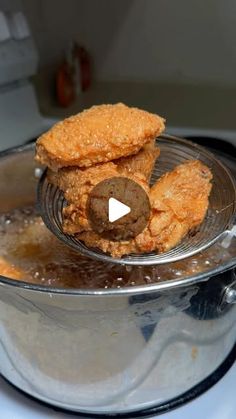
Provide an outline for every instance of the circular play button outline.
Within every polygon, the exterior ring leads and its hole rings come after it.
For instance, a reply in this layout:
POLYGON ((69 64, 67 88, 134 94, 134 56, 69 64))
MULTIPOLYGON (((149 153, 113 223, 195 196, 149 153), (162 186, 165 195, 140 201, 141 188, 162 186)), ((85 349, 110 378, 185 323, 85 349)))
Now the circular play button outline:
POLYGON ((87 216, 92 230, 104 238, 114 241, 125 241, 130 240, 142 232, 148 223, 150 216, 150 205, 149 198, 143 187, 131 179, 123 176, 119 176, 106 179, 98 183, 90 192, 87 204, 87 216))

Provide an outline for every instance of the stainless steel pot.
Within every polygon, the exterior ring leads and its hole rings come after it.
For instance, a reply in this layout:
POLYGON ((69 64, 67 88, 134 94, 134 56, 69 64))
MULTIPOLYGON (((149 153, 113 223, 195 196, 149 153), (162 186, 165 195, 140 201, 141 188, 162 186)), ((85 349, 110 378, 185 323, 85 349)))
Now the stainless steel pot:
MULTIPOLYGON (((222 243, 221 257, 209 266, 206 262, 199 275, 137 287, 118 289, 82 290, 58 289, 34 285, 0 277, 0 372, 8 380, 27 393, 51 404, 72 410, 94 414, 116 413, 136 411, 165 403, 181 395, 201 382, 220 366, 234 346, 236 334, 236 280, 233 268, 236 264, 236 237, 228 233, 222 243)), ((0 157, 0 211, 4 212, 16 207, 34 203, 37 180, 34 175, 33 146, 29 145, 2 153, 0 157)))

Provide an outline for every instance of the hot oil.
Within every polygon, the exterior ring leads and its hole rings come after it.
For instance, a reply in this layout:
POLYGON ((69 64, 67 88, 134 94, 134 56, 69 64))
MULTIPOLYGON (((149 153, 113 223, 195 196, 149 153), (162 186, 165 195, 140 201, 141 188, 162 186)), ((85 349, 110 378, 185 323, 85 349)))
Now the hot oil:
POLYGON ((111 288, 144 283, 138 277, 134 282, 131 275, 124 267, 111 264, 107 264, 89 259, 80 255, 59 241, 45 226, 42 220, 36 213, 35 208, 24 208, 15 210, 10 213, 0 216, 0 274, 15 279, 22 280, 27 282, 56 287, 77 288, 111 288))
POLYGON ((165 280, 181 278, 212 268, 216 263, 220 263, 223 256, 221 247, 214 246, 208 251, 183 261, 165 265, 146 267, 134 267, 103 263, 81 256, 58 240, 45 226, 33 207, 28 207, 21 209, 16 209, 9 213, 0 216, 0 274, 7 277, 31 283, 54 287, 73 288, 117 288, 154 283, 165 280))

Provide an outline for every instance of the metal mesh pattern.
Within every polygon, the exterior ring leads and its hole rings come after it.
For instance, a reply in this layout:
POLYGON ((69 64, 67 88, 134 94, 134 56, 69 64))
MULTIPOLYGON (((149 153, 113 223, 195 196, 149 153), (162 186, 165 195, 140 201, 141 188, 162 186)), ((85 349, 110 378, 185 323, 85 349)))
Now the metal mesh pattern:
POLYGON ((153 183, 163 174, 171 170, 177 165, 191 159, 198 159, 208 166, 212 170, 213 176, 213 185, 208 212, 206 217, 196 233, 185 237, 180 244, 171 250, 160 254, 155 253, 138 255, 130 255, 117 259, 110 256, 97 249, 89 248, 74 237, 63 233, 62 228, 62 210, 66 203, 62 191, 47 182, 46 172, 42 175, 38 189, 38 200, 40 205, 42 218, 47 226, 58 238, 84 255, 107 262, 118 263, 128 265, 153 265, 174 262, 188 257, 202 251, 213 244, 220 236, 223 233, 232 226, 236 205, 236 192, 234 182, 227 169, 212 154, 201 147, 195 144, 185 140, 170 136, 164 135, 158 138, 158 145, 162 151, 157 161, 152 174, 151 183, 153 183))

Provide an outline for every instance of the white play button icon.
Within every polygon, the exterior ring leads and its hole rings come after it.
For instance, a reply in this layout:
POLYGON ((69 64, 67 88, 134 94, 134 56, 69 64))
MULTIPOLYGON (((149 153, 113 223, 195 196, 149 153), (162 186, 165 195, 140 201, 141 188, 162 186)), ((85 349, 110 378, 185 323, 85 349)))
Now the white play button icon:
POLYGON ((108 214, 109 222, 113 223, 114 222, 119 219, 128 214, 131 212, 131 208, 120 201, 114 198, 110 198, 108 202, 108 214))
POLYGON ((106 240, 113 241, 125 241, 133 239, 145 229, 150 217, 150 205, 149 198, 142 186, 130 179, 123 176, 109 178, 98 183, 90 192, 87 204, 87 216, 91 229, 97 234, 106 240))

